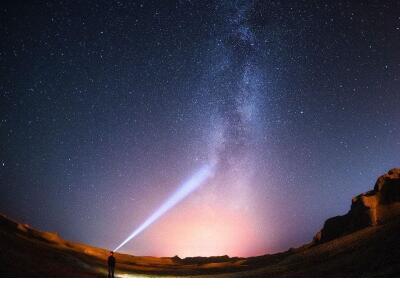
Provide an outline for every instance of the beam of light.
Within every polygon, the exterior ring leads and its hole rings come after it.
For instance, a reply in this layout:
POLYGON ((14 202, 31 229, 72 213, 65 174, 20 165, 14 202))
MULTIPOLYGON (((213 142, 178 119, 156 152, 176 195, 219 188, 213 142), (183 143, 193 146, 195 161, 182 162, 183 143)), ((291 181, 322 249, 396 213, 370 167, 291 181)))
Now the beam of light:
POLYGON ((136 229, 132 233, 132 234, 125 239, 119 246, 114 249, 114 253, 115 252, 143 231, 163 215, 172 208, 184 199, 198 188, 213 174, 214 164, 210 165, 205 165, 179 187, 171 196, 167 198, 165 202, 151 215, 136 229))

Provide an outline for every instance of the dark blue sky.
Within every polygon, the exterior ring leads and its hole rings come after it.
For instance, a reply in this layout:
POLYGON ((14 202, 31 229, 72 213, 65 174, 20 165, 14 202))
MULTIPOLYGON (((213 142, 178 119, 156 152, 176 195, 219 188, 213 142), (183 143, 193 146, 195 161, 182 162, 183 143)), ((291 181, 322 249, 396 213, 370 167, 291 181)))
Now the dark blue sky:
POLYGON ((400 139, 400 4, 373 0, 367 4, 350 1, 185 1, 87 1, 83 3, 71 1, 50 1, 39 4, 11 1, 2 5, 0 35, 0 212, 43 230, 56 231, 66 238, 109 248, 115 247, 201 165, 212 161, 217 163, 217 174, 198 191, 123 250, 144 255, 252 255, 281 250, 310 241, 326 218, 347 212, 352 197, 372 188, 377 177, 393 167, 399 167, 400 139))

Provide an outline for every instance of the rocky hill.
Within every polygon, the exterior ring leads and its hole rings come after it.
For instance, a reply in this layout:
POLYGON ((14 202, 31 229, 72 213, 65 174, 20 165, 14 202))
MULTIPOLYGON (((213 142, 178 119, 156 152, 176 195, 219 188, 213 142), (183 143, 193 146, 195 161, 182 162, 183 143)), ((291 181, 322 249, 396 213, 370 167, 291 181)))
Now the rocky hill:
POLYGON ((313 238, 316 243, 325 242, 370 226, 374 226, 387 223, 391 220, 400 216, 400 168, 390 170, 387 174, 385 174, 379 177, 375 185, 373 190, 359 195, 353 198, 350 211, 346 215, 333 217, 326 221, 321 231, 313 238))

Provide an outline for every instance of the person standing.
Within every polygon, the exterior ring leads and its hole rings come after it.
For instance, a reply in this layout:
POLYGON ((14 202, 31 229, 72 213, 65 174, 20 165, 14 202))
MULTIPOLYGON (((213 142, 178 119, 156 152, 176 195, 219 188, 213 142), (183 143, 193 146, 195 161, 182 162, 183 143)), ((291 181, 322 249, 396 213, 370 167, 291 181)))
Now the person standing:
POLYGON ((108 257, 108 277, 110 278, 114 278, 114 274, 115 268, 116 260, 114 256, 114 252, 112 251, 111 251, 109 256, 108 257))

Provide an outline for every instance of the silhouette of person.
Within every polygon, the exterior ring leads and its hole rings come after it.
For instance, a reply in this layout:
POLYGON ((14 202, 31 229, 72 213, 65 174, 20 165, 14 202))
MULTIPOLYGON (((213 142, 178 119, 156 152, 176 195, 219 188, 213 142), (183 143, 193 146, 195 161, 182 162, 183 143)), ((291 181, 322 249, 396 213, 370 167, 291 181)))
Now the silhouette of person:
POLYGON ((108 277, 110 278, 114 278, 114 274, 116 261, 114 256, 114 252, 112 251, 111 251, 109 256, 108 257, 108 277))

